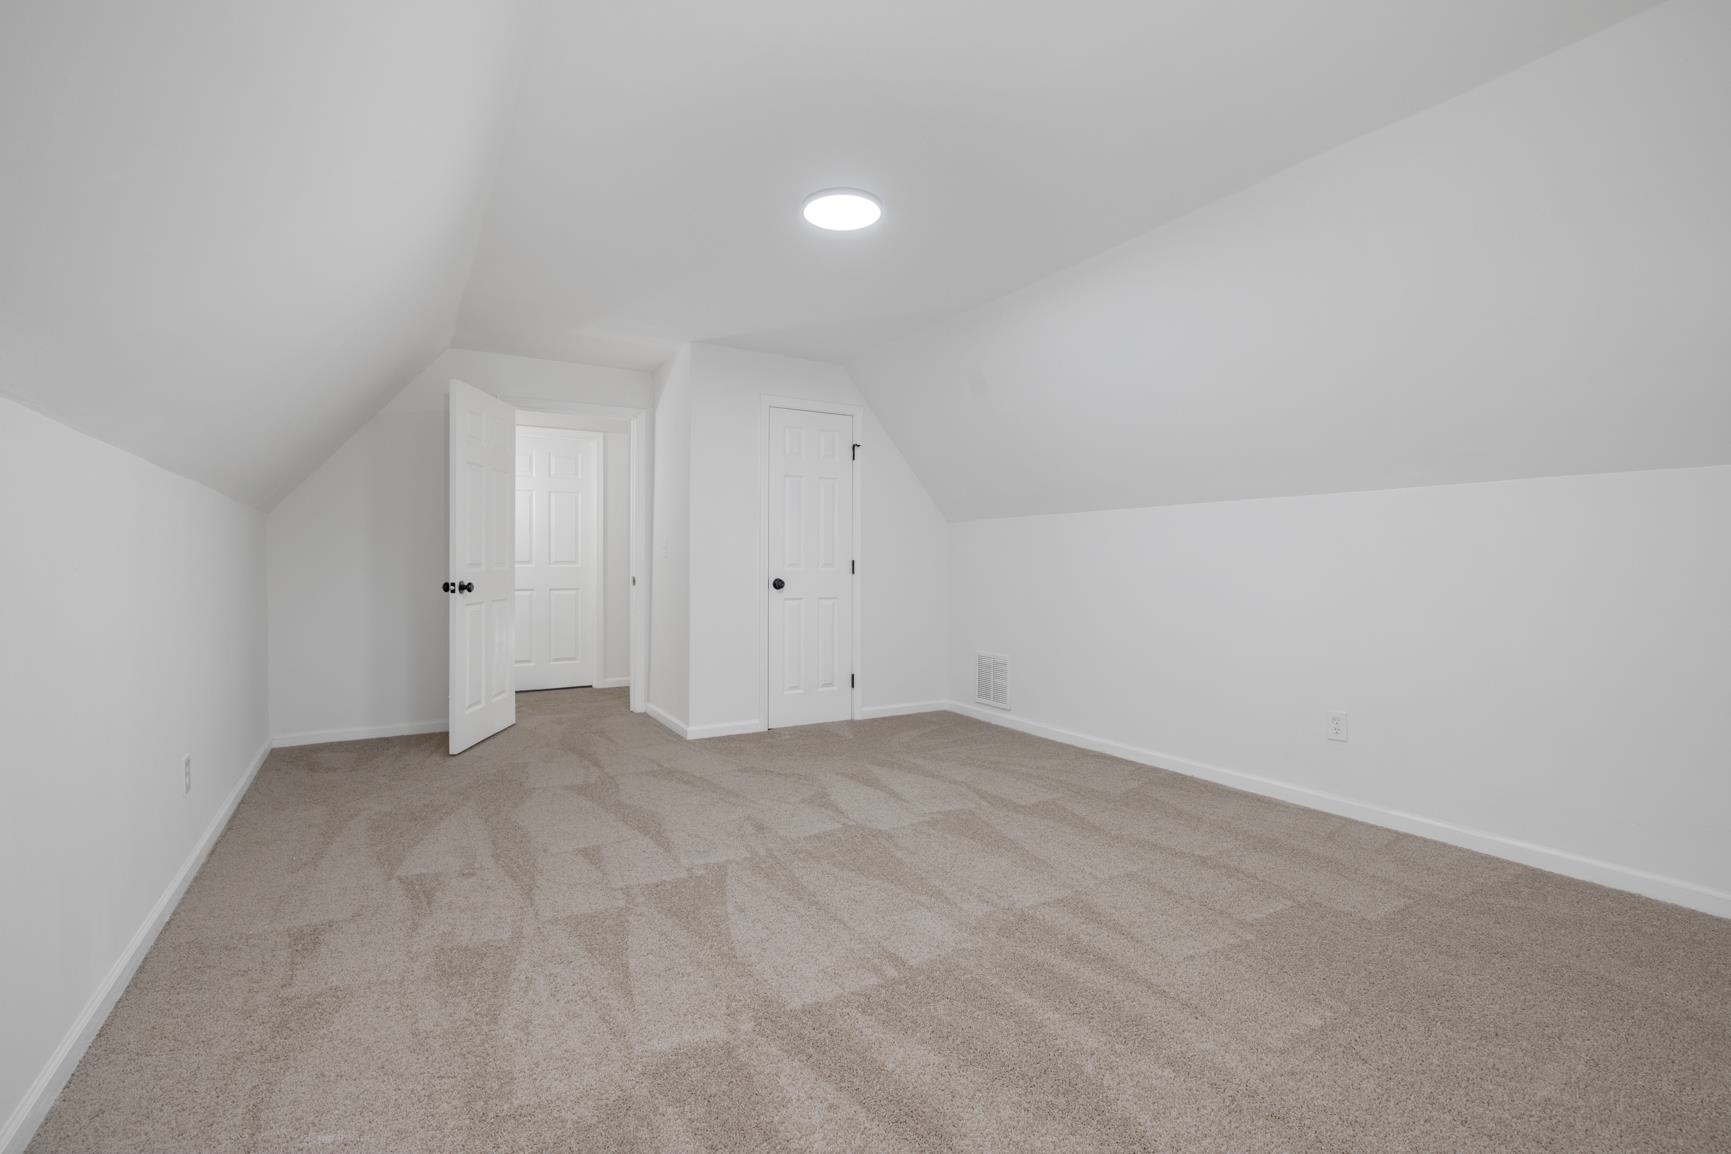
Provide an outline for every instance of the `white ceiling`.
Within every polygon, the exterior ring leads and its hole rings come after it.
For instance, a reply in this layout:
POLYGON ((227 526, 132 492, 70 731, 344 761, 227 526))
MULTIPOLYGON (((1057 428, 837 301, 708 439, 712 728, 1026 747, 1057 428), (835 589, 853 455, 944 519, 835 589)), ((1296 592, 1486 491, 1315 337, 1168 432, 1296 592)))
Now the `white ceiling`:
POLYGON ((698 339, 841 362, 957 310, 978 305, 1137 235, 1304 158, 1440 101, 1649 6, 1650 0, 931 0, 844 4, 801 0, 608 0, 555 4, 537 40, 522 107, 503 159, 459 322, 458 342, 476 348, 643 368, 656 366, 674 342, 698 339), (850 236, 819 233, 799 220, 799 202, 809 192, 832 185, 865 186, 884 199, 882 224, 850 236))
POLYGON ((856 380, 902 452, 951 520, 1572 474, 1731 463, 1731 5, 1721 0, 1677 0, 1398 124, 1314 158, 1067 272, 874 351, 851 365, 856 380))
POLYGON ((269 505, 355 429, 448 342, 495 160, 499 130, 520 74, 520 12, 508 0, 296 0, 292 3, 235 3, 230 0, 81 1, 0 4, 0 390, 118 446, 252 504, 269 505))
MULTIPOLYGON (((0 21, 0 391, 220 491, 268 508, 450 340, 469 347, 635 368, 655 367, 678 341, 705 340, 845 362, 923 332, 1331 147, 1420 110, 1650 6, 1651 0, 887 0, 865 5, 796 0, 305 0, 292 4, 90 2, 5 4, 0 21), (835 184, 867 186, 885 200, 882 224, 859 234, 819 234, 798 218, 804 194, 835 184)), ((1066 381, 1029 380, 1062 396, 1066 381)))

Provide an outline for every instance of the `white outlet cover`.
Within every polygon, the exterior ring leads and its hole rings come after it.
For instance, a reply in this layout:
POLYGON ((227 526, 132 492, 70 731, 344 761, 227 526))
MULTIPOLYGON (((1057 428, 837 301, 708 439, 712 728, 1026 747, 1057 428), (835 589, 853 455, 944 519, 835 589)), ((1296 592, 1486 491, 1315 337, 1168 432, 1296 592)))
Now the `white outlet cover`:
POLYGON ((1327 714, 1327 738, 1332 741, 1343 742, 1348 742, 1348 720, 1346 712, 1332 711, 1327 714))

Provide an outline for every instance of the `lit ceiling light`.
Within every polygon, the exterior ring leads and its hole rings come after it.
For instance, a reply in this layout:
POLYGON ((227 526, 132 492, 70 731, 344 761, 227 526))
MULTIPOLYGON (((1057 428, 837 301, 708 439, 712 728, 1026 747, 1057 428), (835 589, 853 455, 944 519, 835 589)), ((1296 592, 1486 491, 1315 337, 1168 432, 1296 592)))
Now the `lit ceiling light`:
POLYGON ((819 228, 836 231, 851 231, 865 228, 877 222, 881 215, 881 208, 875 196, 861 190, 839 188, 824 190, 814 193, 805 200, 802 211, 806 221, 819 228))

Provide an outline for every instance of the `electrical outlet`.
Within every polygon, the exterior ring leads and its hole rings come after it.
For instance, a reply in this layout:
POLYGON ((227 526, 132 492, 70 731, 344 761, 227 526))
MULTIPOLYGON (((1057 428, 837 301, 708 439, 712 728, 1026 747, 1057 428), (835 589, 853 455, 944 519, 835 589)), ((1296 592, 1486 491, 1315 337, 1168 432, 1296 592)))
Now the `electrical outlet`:
POLYGON ((188 753, 184 759, 183 765, 184 775, 183 795, 190 795, 192 787, 192 756, 188 753))
POLYGON ((1348 742, 1348 716, 1346 712, 1332 711, 1327 714, 1327 731, 1326 735, 1329 741, 1348 742))

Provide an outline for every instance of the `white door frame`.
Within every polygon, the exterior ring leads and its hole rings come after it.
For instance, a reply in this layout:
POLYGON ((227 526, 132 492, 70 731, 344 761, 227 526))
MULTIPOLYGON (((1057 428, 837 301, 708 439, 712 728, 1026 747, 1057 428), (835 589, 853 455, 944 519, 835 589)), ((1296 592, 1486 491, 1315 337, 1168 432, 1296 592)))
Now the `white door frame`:
POLYGON ((629 517, 629 550, 631 578, 629 609, 629 707, 632 712, 645 712, 649 674, 649 588, 652 577, 649 551, 651 502, 649 498, 651 483, 648 416, 646 409, 514 395, 504 398, 522 413, 562 414, 622 420, 628 423, 630 460, 629 517))
MULTIPOLYGON (((850 404, 761 394, 756 440, 760 497, 760 535, 757 605, 759 717, 764 728, 768 729, 770 660, 768 623, 770 484, 769 420, 772 407, 845 416, 850 417, 851 442, 859 444, 863 423, 863 406, 850 404)), ((861 499, 863 475, 860 456, 853 452, 852 541, 855 570, 852 576, 852 668, 848 671, 852 682, 849 695, 850 719, 860 719, 860 639, 861 601, 858 565, 865 563, 861 555, 861 499)))

